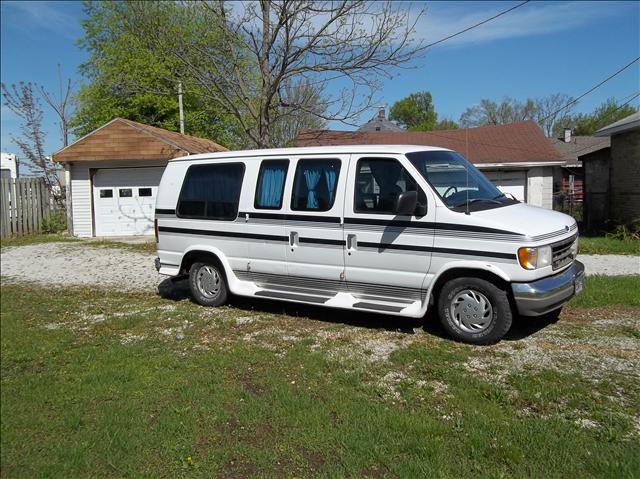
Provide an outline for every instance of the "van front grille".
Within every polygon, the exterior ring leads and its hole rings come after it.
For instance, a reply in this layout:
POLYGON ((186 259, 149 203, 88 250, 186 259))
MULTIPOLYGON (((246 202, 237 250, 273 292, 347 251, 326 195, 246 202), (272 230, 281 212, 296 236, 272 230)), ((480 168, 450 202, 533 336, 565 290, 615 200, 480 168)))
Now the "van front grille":
POLYGON ((567 239, 553 245, 552 246, 552 269, 556 270, 565 266, 570 263, 575 259, 571 252, 571 246, 577 237, 575 236, 567 239))

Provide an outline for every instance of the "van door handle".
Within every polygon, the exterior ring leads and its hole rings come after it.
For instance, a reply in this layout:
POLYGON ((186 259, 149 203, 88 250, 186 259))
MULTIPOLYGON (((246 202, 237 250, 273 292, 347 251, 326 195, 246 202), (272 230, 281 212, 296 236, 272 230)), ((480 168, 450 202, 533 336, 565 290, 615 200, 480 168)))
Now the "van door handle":
POLYGON ((299 244, 299 236, 297 232, 296 232, 291 231, 289 237, 289 244, 291 248, 292 252, 299 244))
POLYGON ((356 251, 357 249, 357 236, 354 234, 348 234, 347 237, 347 246, 348 254, 351 254, 351 251, 356 251))

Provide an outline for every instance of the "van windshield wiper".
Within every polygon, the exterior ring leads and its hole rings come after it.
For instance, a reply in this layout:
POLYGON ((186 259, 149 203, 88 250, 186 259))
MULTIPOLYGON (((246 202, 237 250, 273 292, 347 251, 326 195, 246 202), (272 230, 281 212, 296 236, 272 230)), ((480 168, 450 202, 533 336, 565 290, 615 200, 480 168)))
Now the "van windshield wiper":
POLYGON ((482 201, 495 203, 501 205, 503 205, 503 203, 497 200, 496 198, 475 198, 467 200, 461 203, 454 206, 455 208, 463 206, 467 204, 471 204, 473 203, 482 201))

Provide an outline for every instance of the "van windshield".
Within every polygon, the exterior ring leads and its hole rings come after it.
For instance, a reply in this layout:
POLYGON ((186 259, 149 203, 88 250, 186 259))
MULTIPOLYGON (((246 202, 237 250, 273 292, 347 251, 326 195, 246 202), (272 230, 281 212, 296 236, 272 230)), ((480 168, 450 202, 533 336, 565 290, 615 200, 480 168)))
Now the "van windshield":
POLYGON ((494 208, 516 203, 519 201, 507 197, 495 186, 473 165, 461 155, 452 151, 424 151, 405 154, 407 157, 450 209, 463 211, 468 208, 474 210, 494 208))

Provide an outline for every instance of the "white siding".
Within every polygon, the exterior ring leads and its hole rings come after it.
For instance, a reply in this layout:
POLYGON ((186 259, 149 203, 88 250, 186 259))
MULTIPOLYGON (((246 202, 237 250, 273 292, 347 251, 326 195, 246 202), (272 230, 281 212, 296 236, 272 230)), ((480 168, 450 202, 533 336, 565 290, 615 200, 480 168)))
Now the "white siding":
POLYGON ((534 167, 528 170, 527 199, 527 203, 545 208, 552 209, 553 207, 553 171, 552 167, 534 167))
POLYGON ((89 171, 90 169, 111 168, 157 166, 166 166, 166 162, 150 161, 133 161, 120 160, 118 161, 96 161, 84 162, 80 161, 71 163, 71 181, 73 228, 73 235, 80 237, 89 237, 93 236, 92 193, 92 186, 89 171))
POLYGON ((71 165, 71 177, 73 226, 73 235, 81 237, 90 237, 93 235, 92 228, 92 212, 91 214, 92 194, 89 176, 89 168, 83 163, 71 165))

